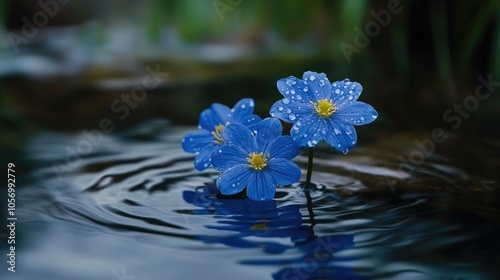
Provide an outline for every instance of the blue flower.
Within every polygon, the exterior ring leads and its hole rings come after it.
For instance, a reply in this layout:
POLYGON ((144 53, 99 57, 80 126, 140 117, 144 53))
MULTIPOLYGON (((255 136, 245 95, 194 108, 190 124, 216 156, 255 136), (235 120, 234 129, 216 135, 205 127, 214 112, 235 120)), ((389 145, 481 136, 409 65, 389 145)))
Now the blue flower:
POLYGON ((220 147, 212 156, 212 162, 215 168, 223 173, 215 182, 223 195, 230 195, 239 193, 246 187, 247 196, 253 200, 268 200, 274 197, 276 185, 286 185, 291 184, 299 180, 301 176, 301 171, 297 165, 290 161, 299 154, 300 149, 290 136, 282 136, 282 127, 280 121, 275 118, 267 118, 254 126, 251 131, 248 127, 238 124, 230 124, 221 132, 226 144, 220 147))
POLYGON ((242 124, 247 126, 251 126, 261 121, 260 117, 253 114, 254 108, 254 100, 246 98, 241 100, 231 109, 224 105, 215 103, 209 108, 204 110, 200 115, 198 128, 202 131, 188 133, 182 140, 182 147, 187 152, 196 154, 194 165, 197 170, 204 170, 211 165, 211 156, 225 141, 221 131, 229 124, 242 124))
POLYGON ((304 73, 302 80, 292 76, 281 79, 277 82, 278 89, 285 98, 272 105, 270 112, 271 116, 276 117, 293 124, 290 134, 302 147, 313 147, 323 140, 341 152, 346 153, 357 143, 357 135, 354 126, 368 124, 375 120, 378 115, 377 111, 371 106, 365 103, 356 101, 362 92, 362 86, 356 82, 352 82, 348 79, 331 83, 324 73, 317 73, 308 71, 304 73))

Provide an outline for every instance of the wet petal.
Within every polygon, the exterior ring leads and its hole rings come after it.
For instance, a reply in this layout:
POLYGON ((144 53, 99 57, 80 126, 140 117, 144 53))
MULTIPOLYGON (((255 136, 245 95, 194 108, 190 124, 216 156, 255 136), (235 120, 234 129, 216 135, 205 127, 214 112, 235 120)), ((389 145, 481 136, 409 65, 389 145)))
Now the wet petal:
POLYGON ((255 200, 268 200, 273 199, 276 191, 276 184, 270 174, 264 171, 254 171, 249 178, 247 189, 247 195, 250 199, 255 200))
POLYGON ((196 153, 200 152, 203 148, 214 141, 214 138, 210 131, 206 130, 203 130, 199 131, 186 134, 182 140, 182 146, 183 150, 189 153, 196 153))
POLYGON ((296 157, 300 152, 300 148, 297 143, 297 142, 293 140, 291 136, 282 136, 273 140, 273 141, 269 147, 265 152, 270 154, 271 158, 284 158, 290 160, 296 157))
POLYGON ((210 108, 211 109, 213 110, 214 114, 216 114, 221 121, 224 121, 220 124, 226 125, 229 121, 231 117, 231 110, 227 106, 217 103, 213 103, 210 108))
POLYGON ((233 144, 240 147, 248 153, 256 151, 257 146, 253 135, 249 128, 241 124, 230 124, 222 130, 222 135, 226 144, 233 144))
POLYGON ((238 193, 242 191, 248 184, 249 179, 252 174, 251 170, 249 169, 247 165, 237 165, 228 169, 224 172, 219 177, 216 182, 218 188, 222 194, 226 195, 230 195, 238 193))
POLYGON ((261 122, 255 125, 252 129, 256 139, 257 147, 257 152, 267 151, 267 147, 272 141, 272 140, 282 135, 282 127, 281 123, 278 119, 274 118, 266 118, 261 122))
POLYGON ((300 146, 305 147, 313 147, 317 144, 324 139, 325 127, 324 120, 317 115, 311 115, 299 120, 293 125, 290 133, 292 137, 300 146))
POLYGON ((277 83, 277 87, 280 92, 285 98, 285 104, 296 102, 303 103, 301 102, 307 103, 313 100, 310 95, 312 91, 310 89, 303 81, 293 76, 289 76, 291 77, 279 79, 277 83))
POLYGON ((300 179, 301 175, 301 171, 299 167, 294 163, 289 160, 281 158, 276 158, 268 161, 268 165, 265 171, 270 174, 273 178, 273 182, 279 185, 288 185, 296 182, 300 179))
POLYGON ((310 91, 309 93, 311 101, 316 102, 319 100, 325 99, 329 100, 331 98, 331 94, 332 86, 330 82, 324 73, 319 73, 308 71, 303 74, 303 79, 304 83, 308 86, 310 91))
POLYGON ((227 121, 227 118, 223 118, 215 111, 211 108, 210 108, 203 110, 200 115, 199 122, 199 127, 206 130, 210 131, 214 131, 215 130, 215 126, 223 124, 224 126, 227 121))
POLYGON ((293 123, 302 118, 314 112, 314 108, 312 104, 308 103, 292 102, 287 102, 283 99, 278 101, 271 107, 270 111, 270 115, 277 118, 281 119, 286 122, 293 123))
POLYGON ((211 157, 214 152, 214 151, 220 146, 214 143, 209 143, 211 144, 206 145, 195 158, 195 162, 194 163, 196 169, 200 171, 207 169, 211 164, 211 157))
POLYGON ((353 125, 362 125, 370 123, 374 121, 378 116, 377 112, 371 105, 361 102, 357 101, 343 108, 335 113, 334 117, 340 120, 353 125))
POLYGON ((222 145, 217 149, 216 149, 212 155, 211 161, 216 170, 220 171, 224 171, 233 166, 243 164, 248 166, 248 161, 245 159, 248 157, 248 153, 240 147, 233 145, 222 145))
POLYGON ((241 123, 247 125, 246 123, 243 123, 243 120, 249 115, 253 114, 254 108, 255 107, 254 100, 250 98, 246 98, 237 102, 234 107, 230 110, 231 116, 231 121, 229 122, 236 123, 241 123))
POLYGON ((258 115, 251 114, 251 115, 246 116, 241 119, 239 123, 240 123, 251 128, 262 120, 258 115))
POLYGON ((343 81, 337 81, 332 84, 332 99, 338 110, 342 108, 351 104, 357 100, 361 94, 363 89, 361 85, 356 82, 352 82, 348 79, 344 79, 343 81))
POLYGON ((345 123, 332 117, 327 123, 327 128, 329 132, 325 135, 325 139, 331 146, 345 154, 353 147, 356 145, 357 135, 355 129, 351 124, 345 123))

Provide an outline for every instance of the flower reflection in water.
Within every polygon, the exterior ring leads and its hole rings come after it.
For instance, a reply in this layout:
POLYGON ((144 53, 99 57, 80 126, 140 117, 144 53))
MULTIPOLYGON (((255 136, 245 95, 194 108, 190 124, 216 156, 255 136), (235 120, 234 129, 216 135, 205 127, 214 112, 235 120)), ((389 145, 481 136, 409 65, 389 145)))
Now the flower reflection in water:
POLYGON ((334 261, 347 261, 351 259, 335 257, 335 253, 344 250, 354 248, 353 235, 347 234, 328 235, 319 237, 315 235, 314 230, 315 223, 312 208, 312 202, 308 191, 306 191, 307 205, 309 213, 309 225, 303 224, 299 205, 286 205, 278 207, 275 200, 257 201, 245 198, 238 199, 233 197, 229 199, 220 195, 214 183, 210 183, 195 190, 183 191, 183 197, 185 201, 201 208, 193 211, 193 215, 224 215, 226 219, 219 220, 216 225, 206 225, 210 229, 227 231, 235 233, 223 236, 213 235, 198 235, 199 240, 209 243, 217 243, 238 248, 262 248, 265 252, 273 254, 281 254, 287 251, 298 250, 303 254, 299 257, 268 260, 264 259, 254 260, 244 260, 239 263, 251 265, 279 266, 284 268, 273 274, 273 279, 369 279, 359 275, 351 268, 336 265, 334 261), (290 237, 290 244, 284 244, 282 238, 290 237), (247 237, 260 237, 258 241, 254 238, 247 237), (279 237, 281 242, 277 241, 279 237))

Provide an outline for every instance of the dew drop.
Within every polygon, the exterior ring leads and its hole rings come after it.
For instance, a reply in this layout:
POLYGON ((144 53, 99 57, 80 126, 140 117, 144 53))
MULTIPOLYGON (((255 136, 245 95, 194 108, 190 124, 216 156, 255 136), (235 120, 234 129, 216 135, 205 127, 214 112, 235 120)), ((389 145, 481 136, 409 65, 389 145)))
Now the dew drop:
POLYGON ((293 90, 290 90, 290 93, 293 95, 296 93, 295 90, 291 89, 293 90))
POLYGON ((295 81, 291 79, 287 79, 286 82, 286 83, 288 86, 292 86, 296 84, 296 81, 295 81))
POLYGON ((302 100, 302 96, 301 95, 297 95, 297 100, 302 100))
POLYGON ((286 113, 291 113, 291 109, 287 108, 286 111, 286 113))
POLYGON ((222 149, 220 149, 219 148, 218 153, 222 153, 222 149))
POLYGON ((374 119, 376 119, 378 117, 375 115, 370 116, 374 119))
POLYGON ((291 101, 287 98, 285 98, 282 100, 284 104, 289 104, 290 102, 291 101))
POLYGON ((366 119, 364 117, 360 117, 360 120, 363 121, 366 119))
POLYGON ((309 79, 312 81, 313 81, 317 78, 313 75, 310 75, 309 79))
POLYGON ((289 114, 289 119, 292 121, 296 119, 296 115, 294 114, 289 114))
POLYGON ((352 94, 351 96, 350 94, 348 97, 348 100, 352 100, 353 98, 352 94))
POLYGON ((335 92, 336 94, 340 94, 340 90, 338 89, 336 89, 335 92))
POLYGON ((245 109, 246 107, 245 103, 244 105, 243 103, 241 106, 242 109, 245 109))
POLYGON ((320 80, 319 82, 319 86, 322 87, 326 84, 325 83, 324 80, 320 80))
POLYGON ((341 134, 341 131, 339 129, 335 128, 334 131, 335 134, 337 135, 341 134))
POLYGON ((302 92, 308 92, 308 87, 304 87, 302 90, 304 91, 302 92))
POLYGON ((313 146, 314 145, 318 144, 318 141, 314 139, 312 141, 313 146))
POLYGON ((284 108, 280 106, 281 107, 278 107, 279 112, 280 111, 283 111, 284 108))

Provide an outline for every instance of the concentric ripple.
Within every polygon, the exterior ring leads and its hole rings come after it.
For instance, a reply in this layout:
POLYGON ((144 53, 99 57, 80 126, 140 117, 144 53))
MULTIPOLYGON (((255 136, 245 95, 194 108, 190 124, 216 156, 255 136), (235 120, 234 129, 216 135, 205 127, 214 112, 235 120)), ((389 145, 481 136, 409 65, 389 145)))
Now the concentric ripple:
MULTIPOLYGON (((26 159, 33 166, 19 194, 19 216, 24 222, 19 230, 26 238, 19 249, 24 259, 24 269, 18 273, 28 279, 49 270, 54 279, 67 279, 85 267, 87 274, 77 279, 110 279, 110 271, 124 267, 139 279, 235 279, 288 279, 492 279, 498 275, 497 266, 500 262, 498 178, 461 163, 453 164, 456 153, 450 144, 442 154, 436 152, 421 164, 406 169, 397 156, 407 156, 411 149, 411 141, 396 139, 392 146, 386 141, 353 150, 349 155, 336 154, 326 147, 318 147, 310 196, 304 191, 302 182, 279 188, 274 201, 257 202, 241 197, 223 198, 218 194, 214 181, 218 174, 212 169, 202 172, 194 170, 192 156, 183 152, 180 147, 180 139, 190 128, 173 128, 162 122, 149 122, 122 134, 106 135, 84 156, 73 157, 66 151, 75 150, 83 142, 81 134, 45 134, 35 137, 30 144, 26 159)), ((301 156, 295 161, 304 168, 307 156, 301 156)))

